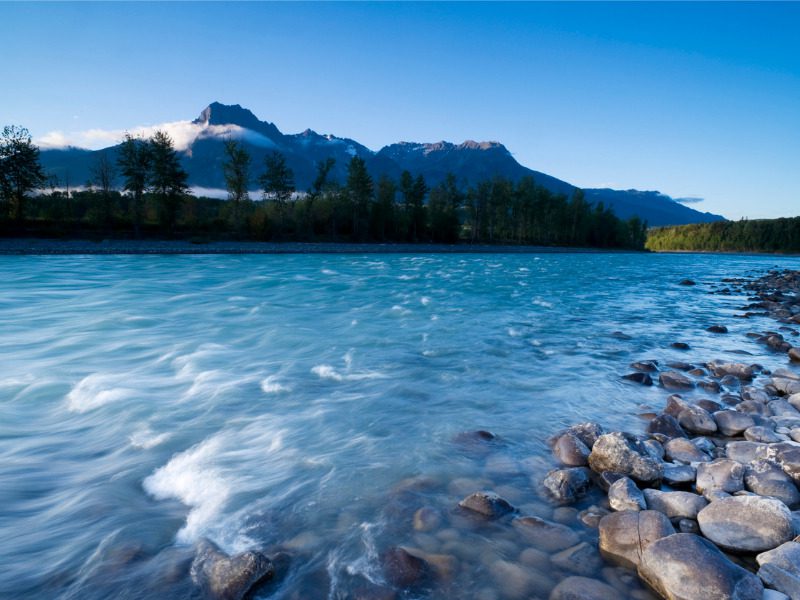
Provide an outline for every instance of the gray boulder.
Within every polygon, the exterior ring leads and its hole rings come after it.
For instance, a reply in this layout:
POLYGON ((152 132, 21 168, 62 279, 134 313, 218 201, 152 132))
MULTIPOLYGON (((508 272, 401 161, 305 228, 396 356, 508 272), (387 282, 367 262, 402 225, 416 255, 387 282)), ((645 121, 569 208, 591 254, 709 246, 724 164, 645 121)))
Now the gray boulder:
POLYGON ((689 463, 706 462, 710 461, 711 457, 707 454, 703 452, 691 441, 685 438, 675 438, 667 442, 664 446, 667 459, 673 462, 689 463))
POLYGON ((761 459, 750 463, 745 470, 744 482, 748 490, 762 496, 768 496, 778 499, 789 507, 797 505, 800 501, 800 493, 793 481, 779 466, 771 461, 761 459))
POLYGON ((717 425, 714 419, 708 411, 696 405, 689 405, 680 412, 677 419, 680 425, 687 431, 702 435, 711 434, 717 432, 717 425))
POLYGON ((685 533, 677 533, 653 542, 644 549, 638 571, 641 578, 664 598, 670 600, 762 600, 763 586, 758 577, 732 562, 710 542, 697 535, 685 533))
POLYGON ((783 503, 775 499, 747 495, 724 498, 711 503, 699 512, 697 520, 703 535, 724 549, 742 552, 759 552, 776 547, 794 537, 794 528, 790 511, 783 503))
POLYGON ((242 600, 255 585, 272 577, 274 570, 272 562, 264 555, 255 551, 247 551, 231 556, 223 553, 215 544, 204 538, 197 545, 196 554, 191 566, 190 572, 192 580, 203 592, 205 596, 213 600, 242 600))
POLYGON ((616 511, 621 511, 630 510, 634 511, 645 510, 647 507, 643 493, 629 477, 622 477, 611 485, 608 491, 608 498, 611 508, 616 511))
POLYGON ((764 444, 746 441, 735 441, 726 443, 726 456, 730 459, 742 463, 748 463, 760 458, 764 458, 767 446, 764 444))
POLYGON ((591 471, 585 467, 574 467, 563 469, 556 469, 549 472, 543 480, 543 486, 547 497, 556 504, 570 504, 575 502, 586 495, 592 484, 591 479, 591 471))
POLYGON ((700 511, 708 504, 707 500, 701 496, 690 492, 678 491, 673 491, 667 492, 654 489, 645 489, 643 492, 647 505, 647 509, 658 511, 666 515, 669 519, 681 518, 695 519, 700 511))
POLYGON ((601 554, 610 561, 625 567, 634 568, 639 564, 642 552, 649 544, 658 539, 674 533, 674 529, 667 517, 659 512, 650 510, 617 512, 604 516, 599 522, 599 545, 601 554))
POLYGON ((752 366, 739 363, 729 363, 718 361, 712 361, 706 365, 714 376, 720 378, 729 375, 745 381, 752 381, 754 374, 752 366))
POLYGON ((800 600, 800 577, 789 571, 773 564, 766 564, 758 569, 758 575, 764 584, 786 595, 792 600, 800 600))
POLYGON ((599 571, 603 565, 603 562, 596 547, 586 542, 582 542, 574 546, 566 549, 552 555, 549 559, 553 565, 567 572, 577 575, 582 575, 586 576, 591 575, 599 571))
POLYGON ((648 423, 647 432, 651 434, 661 434, 668 438, 687 437, 686 433, 676 418, 669 414, 664 413, 655 417, 648 423))
POLYGON ((663 481, 668 484, 673 485, 679 485, 693 482, 696 478, 696 468, 690 465, 669 463, 664 463, 664 474, 663 481))
POLYGON ((766 443, 770 444, 785 441, 788 437, 776 434, 774 430, 768 427, 762 426, 753 426, 744 431, 744 436, 746 440, 754 442, 766 443))
POLYGON ((740 463, 730 459, 717 459, 709 463, 699 464, 697 467, 697 474, 696 483, 697 491, 702 494, 713 491, 720 491, 732 494, 744 489, 744 481, 745 467, 740 463))
POLYGON ((644 444, 632 435, 620 432, 615 432, 600 436, 595 443, 589 458, 589 466, 597 473, 608 471, 624 474, 638 481, 649 483, 660 480, 663 475, 663 467, 660 461, 650 456, 644 444))
POLYGON ((756 560, 760 568, 758 574, 767 585, 787 595, 793 600, 800 600, 800 543, 792 541, 784 544, 772 550, 757 555, 756 560))
POLYGON ((753 419, 750 415, 734 410, 725 410, 716 412, 712 415, 717 425, 719 432, 726 436, 737 436, 741 434, 747 429, 755 425, 753 419))

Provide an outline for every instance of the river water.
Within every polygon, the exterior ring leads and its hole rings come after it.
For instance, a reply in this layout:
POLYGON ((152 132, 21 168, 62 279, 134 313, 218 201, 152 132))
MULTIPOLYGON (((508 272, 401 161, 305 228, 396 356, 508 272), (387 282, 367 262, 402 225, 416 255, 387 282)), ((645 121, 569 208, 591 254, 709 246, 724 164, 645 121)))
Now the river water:
MULTIPOLYGON (((536 483, 553 464, 544 439, 562 426, 587 420, 633 431, 642 429, 636 414, 661 408, 667 393, 621 381, 633 359, 703 361, 715 358, 752 361, 782 367, 786 357, 771 356, 743 334, 776 326, 766 318, 735 319, 746 297, 709 294, 722 278, 761 274, 773 267, 797 267, 797 259, 772 257, 632 254, 369 255, 0 257, 0 595, 4 598, 196 598, 199 594, 187 571, 194 543, 205 536, 228 552, 256 549, 290 554, 275 582, 261 589, 260 598, 350 598, 382 580, 378 555, 393 544, 448 556, 448 573, 426 587, 401 594, 401 598, 530 598, 546 593, 529 581, 512 581, 522 568, 556 582, 566 574, 541 566, 509 524, 480 525, 453 510, 466 494, 486 487, 500 492, 523 513, 553 518, 553 509, 539 498, 536 483), (490 429, 499 439, 479 448, 454 440, 460 431, 490 429), (429 531, 414 531, 413 513, 423 506, 437 518, 429 531), (721 336, 704 331, 712 323, 725 323, 732 333, 721 336), (691 344, 689 352, 668 347, 674 340, 691 344), (699 282, 695 288, 677 285, 686 276, 699 282)), ((595 532, 575 522, 574 527, 590 543, 595 532)), ((632 597, 647 596, 631 582, 632 597)), ((614 579, 609 568, 596 576, 614 579)))

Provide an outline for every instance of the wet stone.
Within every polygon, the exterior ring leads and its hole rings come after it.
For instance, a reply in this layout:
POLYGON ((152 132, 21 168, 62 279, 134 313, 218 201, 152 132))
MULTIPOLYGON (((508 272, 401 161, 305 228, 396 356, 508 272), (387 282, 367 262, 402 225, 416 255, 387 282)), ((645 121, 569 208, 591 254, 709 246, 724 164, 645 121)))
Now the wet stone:
POLYGON ((630 364, 630 367, 633 369, 644 372, 657 372, 658 370, 657 361, 651 360, 642 360, 630 364))
POLYGON ((681 464, 665 463, 664 466, 664 474, 663 481, 670 485, 680 485, 694 482, 696 478, 696 469, 694 466, 681 464))
POLYGON ((775 433, 771 428, 760 426, 753 426, 744 431, 744 436, 748 441, 765 443, 770 444, 785 441, 786 437, 775 433))
POLYGON ((747 429, 755 425, 753 418, 749 415, 738 411, 730 410, 724 410, 713 413, 713 417, 718 427, 719 432, 726 436, 737 436, 741 434, 747 429))
POLYGON ((646 373, 642 372, 636 372, 628 374, 622 376, 622 379, 646 386, 653 386, 653 381, 650 375, 646 373))
POLYGON ((588 458, 591 450, 572 432, 566 432, 555 440, 552 450, 555 457, 562 464, 568 466, 584 466, 588 464, 588 458))
POLYGON ((514 511, 514 507, 509 503, 494 492, 484 491, 482 492, 476 492, 468 496, 459 503, 459 506, 488 519, 496 519, 501 517, 514 511))
POLYGON ((619 600, 619 592, 611 586, 596 579, 590 579, 585 577, 573 576, 562 580, 552 591, 549 600, 619 600))
POLYGON ((758 552, 774 548, 794 537, 794 528, 789 510, 783 503, 775 499, 756 496, 734 496, 712 502, 700 512, 697 519, 703 535, 722 548, 733 551, 758 552))
POLYGON ((660 414, 649 422, 647 428, 647 432, 652 434, 657 433, 662 434, 668 438, 683 437, 687 437, 686 433, 678 421, 674 416, 667 414, 660 414))
POLYGON ((709 541, 697 535, 685 533, 676 533, 653 542, 644 549, 638 570, 640 577, 663 597, 672 600, 698 600, 706 598, 748 600, 762 600, 763 586, 758 578, 751 573, 733 563, 709 541))
POLYGON ((549 472, 543 481, 543 485, 547 498, 556 503, 561 504, 570 504, 576 502, 585 495, 591 487, 591 473, 589 469, 585 467, 573 467, 564 469, 557 469, 549 472))
POLYGON ((706 331, 713 333, 719 334, 723 334, 728 333, 728 329, 726 326, 722 325, 712 325, 707 328, 706 331))
POLYGON ((383 553, 380 558, 384 575, 389 583, 394 586, 402 589, 414 587, 424 584, 429 578, 431 574, 430 566, 422 559, 399 547, 392 547, 383 553))
POLYGON ((602 518, 611 512, 604 508, 596 506, 592 506, 578 513, 578 517, 579 521, 589 528, 596 528, 602 518))
POLYGON ((191 566, 191 576, 194 583, 203 590, 207 597, 216 600, 241 600, 260 582, 271 578, 274 573, 272 562, 260 552, 249 551, 231 556, 225 554, 209 540, 203 539, 198 543, 195 558, 191 566))
POLYGON ((649 510, 655 510, 664 514, 670 519, 677 518, 684 518, 695 519, 699 511, 703 509, 709 502, 701 496, 690 492, 676 491, 667 492, 653 489, 645 489, 643 492, 649 510))
POLYGON ((659 379, 661 386, 668 390, 689 390, 694 388, 695 386, 694 382, 683 374, 675 371, 660 372, 659 379))
POLYGON ((619 432, 601 435, 594 446, 589 458, 589 466, 597 473, 609 471, 627 475, 638 481, 650 482, 659 480, 663 474, 663 468, 661 462, 650 456, 642 443, 633 436, 619 432))
POLYGON ((683 438, 676 438, 669 441, 665 444, 665 453, 668 460, 675 462, 689 463, 702 462, 707 462, 711 460, 710 456, 702 451, 694 444, 690 440, 683 438))
POLYGON ((628 511, 612 513, 604 517, 599 524, 599 544, 601 553, 605 558, 614 563, 629 568, 635 568, 640 561, 642 551, 647 545, 660 538, 674 533, 674 529, 667 517, 660 512, 649 510, 643 511, 628 511))
POLYGON ((623 477, 612 484, 608 491, 608 498, 611 508, 616 511, 621 511, 630 510, 634 511, 645 510, 647 507, 643 493, 630 478, 623 477))
POLYGON ((557 552, 578 544, 580 540, 578 534, 570 528, 560 524, 547 521, 537 517, 525 516, 516 518, 512 521, 512 525, 531 546, 545 552, 557 552))
POLYGON ((438 528, 442 522, 442 515, 438 509, 430 507, 423 507, 416 511, 413 518, 413 527, 415 531, 427 532, 438 528))
POLYGON ((691 405, 681 411, 677 417, 680 424, 686 431, 702 435, 715 433, 717 430, 717 425, 710 413, 699 406, 691 405))
POLYGON ((672 342, 670 345, 672 348, 680 350, 689 350, 690 348, 689 344, 688 344, 684 342, 672 342))
POLYGON ((591 575, 599 571, 603 563, 597 548, 583 541, 579 544, 552 555, 551 560, 553 565, 563 570, 576 575, 582 575, 586 576, 591 575))

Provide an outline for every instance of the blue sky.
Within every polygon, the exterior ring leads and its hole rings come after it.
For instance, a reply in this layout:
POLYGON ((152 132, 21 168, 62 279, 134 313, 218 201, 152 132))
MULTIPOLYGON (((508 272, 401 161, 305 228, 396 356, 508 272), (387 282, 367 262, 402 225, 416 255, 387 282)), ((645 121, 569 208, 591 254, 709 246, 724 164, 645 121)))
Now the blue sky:
POLYGON ((0 57, 0 123, 24 124, 37 139, 102 140, 105 132, 194 118, 211 101, 241 104, 289 134, 309 128, 355 139, 376 150, 394 141, 493 140, 502 141, 522 164, 584 187, 656 189, 673 196, 705 199, 694 207, 738 219, 800 215, 800 128, 800 3, 323 3, 181 3, 0 3, 4 50, 0 57))

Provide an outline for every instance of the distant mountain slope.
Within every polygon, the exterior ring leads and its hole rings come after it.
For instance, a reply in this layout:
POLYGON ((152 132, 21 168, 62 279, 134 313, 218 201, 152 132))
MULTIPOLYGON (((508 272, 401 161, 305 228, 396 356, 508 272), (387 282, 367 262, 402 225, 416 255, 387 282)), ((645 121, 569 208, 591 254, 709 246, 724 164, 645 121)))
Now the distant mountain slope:
MULTIPOLYGON (((215 102, 206 107, 192 122, 182 122, 191 134, 185 148, 180 148, 191 187, 224 190, 224 143, 227 138, 237 139, 246 146, 252 157, 253 188, 257 187, 255 178, 263 169, 264 158, 274 150, 282 151, 295 174, 297 189, 309 189, 315 177, 317 163, 331 157, 337 161, 330 177, 341 182, 345 182, 347 165, 353 156, 363 157, 372 176, 386 175, 396 180, 403 170, 422 175, 430 187, 437 184, 452 172, 461 186, 498 176, 517 181, 523 177, 532 176, 537 183, 556 193, 571 194, 576 187, 550 175, 529 169, 519 163, 501 143, 468 141, 458 145, 447 142, 429 143, 403 142, 389 145, 375 152, 352 139, 319 134, 309 129, 299 134, 284 134, 272 123, 260 120, 250 111, 238 105, 226 105, 215 102)), ((590 189, 586 191, 587 200, 594 203, 601 201, 623 219, 637 214, 651 225, 683 224, 724 220, 722 216, 697 211, 657 192, 623 191, 604 189, 590 189)), ((100 152, 74 148, 41 150, 41 160, 46 171, 56 176, 62 186, 68 179, 71 185, 84 185, 92 176, 92 167, 100 152)), ((105 149, 115 161, 118 146, 105 149)))

